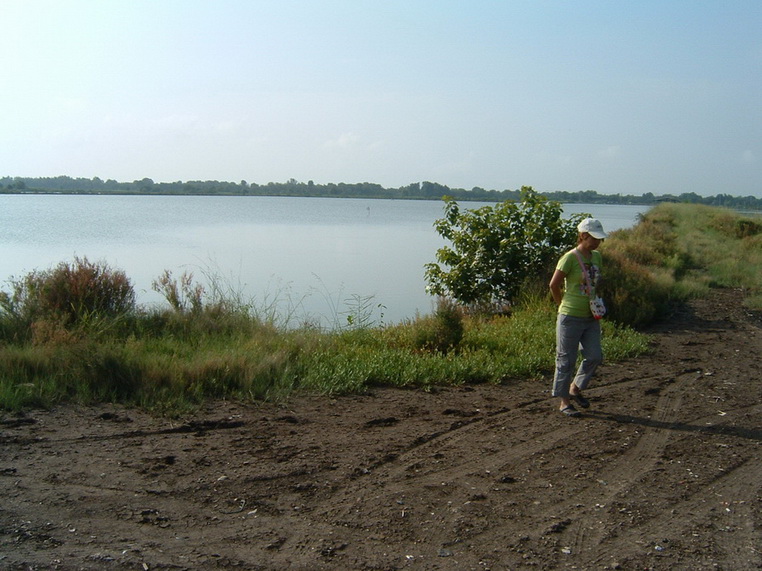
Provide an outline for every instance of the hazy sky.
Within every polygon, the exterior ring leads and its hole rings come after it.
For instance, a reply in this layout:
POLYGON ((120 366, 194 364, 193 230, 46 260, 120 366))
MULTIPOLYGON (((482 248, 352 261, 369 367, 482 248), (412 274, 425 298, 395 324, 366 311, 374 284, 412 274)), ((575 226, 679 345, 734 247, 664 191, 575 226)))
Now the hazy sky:
POLYGON ((0 176, 68 176, 130 181, 147 177, 158 181, 215 180, 260 182, 374 182, 390 188, 426 180, 460 188, 514 189, 527 184, 540 191, 593 189, 601 193, 724 193, 762 197, 762 0, 139 0, 0 0, 0 176))

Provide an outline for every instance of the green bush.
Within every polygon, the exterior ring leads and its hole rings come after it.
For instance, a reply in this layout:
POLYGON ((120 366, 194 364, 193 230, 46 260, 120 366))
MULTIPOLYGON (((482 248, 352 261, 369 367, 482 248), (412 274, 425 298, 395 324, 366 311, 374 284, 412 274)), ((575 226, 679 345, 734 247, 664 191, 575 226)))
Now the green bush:
POLYGON ((446 198, 445 217, 435 223, 436 231, 453 245, 438 249, 436 255, 437 263, 426 264, 425 274, 428 290, 432 295, 451 298, 463 305, 498 306, 513 303, 529 276, 538 276, 547 283, 559 256, 576 244, 578 222, 587 215, 577 213, 568 220, 561 219, 562 209, 560 203, 551 201, 538 194, 530 187, 522 187, 520 202, 507 202, 462 212, 454 199, 446 198))

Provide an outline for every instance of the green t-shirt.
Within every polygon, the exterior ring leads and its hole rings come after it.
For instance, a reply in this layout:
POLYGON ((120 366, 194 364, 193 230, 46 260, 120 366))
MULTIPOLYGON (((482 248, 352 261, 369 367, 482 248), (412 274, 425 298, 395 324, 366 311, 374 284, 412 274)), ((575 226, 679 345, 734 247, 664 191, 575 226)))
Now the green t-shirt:
POLYGON ((588 293, 587 283, 582 271, 574 249, 561 256, 556 269, 564 273, 565 277, 563 298, 558 310, 559 313, 575 317, 592 317, 589 305, 590 294, 595 295, 595 288, 600 280, 602 267, 602 257, 599 251, 593 251, 590 258, 586 258, 580 253, 589 275, 593 291, 588 293))

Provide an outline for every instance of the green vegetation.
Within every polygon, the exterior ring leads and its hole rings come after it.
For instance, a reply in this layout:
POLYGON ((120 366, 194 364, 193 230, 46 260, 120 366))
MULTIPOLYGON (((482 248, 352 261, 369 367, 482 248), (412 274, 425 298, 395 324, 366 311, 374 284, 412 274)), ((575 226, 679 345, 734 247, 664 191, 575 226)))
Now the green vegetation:
MULTIPOLYGON (((546 287, 524 287, 513 300, 509 313, 474 313, 452 299, 440 299, 436 311, 398 324, 378 326, 368 322, 364 309, 368 301, 363 299, 345 325, 329 331, 307 325, 296 328, 279 326, 275 317, 215 283, 198 284, 190 274, 177 278, 166 272, 153 285, 167 300, 167 308, 149 310, 136 306, 128 277, 104 264, 79 259, 9 282, 9 290, 0 294, 0 408, 10 411, 52 406, 60 402, 118 402, 172 415, 192 410, 208 399, 282 399, 298 390, 333 395, 362 392, 375 385, 427 390, 437 386, 471 383, 507 383, 516 378, 543 378, 553 370, 555 312, 546 287)), ((604 351, 610 361, 647 352, 648 337, 630 328, 667 315, 672 304, 706 293, 712 287, 744 287, 759 307, 762 275, 762 222, 726 210, 685 204, 663 204, 649 211, 635 228, 614 232, 603 248, 611 319, 604 320, 604 351)))
MULTIPOLYGON (((292 179, 285 182, 271 182, 264 184, 250 183, 244 180, 238 182, 216 181, 195 181, 155 182, 149 178, 126 182, 119 182, 113 179, 103 180, 98 177, 90 179, 64 176, 31 178, 30 177, 0 177, 0 193, 126 194, 165 195, 215 195, 314 197, 383 199, 439 200, 447 196, 459 201, 478 201, 489 202, 518 201, 522 195, 520 190, 492 190, 476 187, 470 189, 454 188, 430 181, 416 182, 397 188, 385 188, 378 184, 366 182, 358 183, 337 183, 317 184, 312 181, 302 182, 292 179)), ((743 210, 762 210, 762 200, 752 196, 741 197, 722 194, 706 197, 693 193, 655 195, 651 192, 646 192, 641 195, 600 194, 593 190, 578 191, 558 191, 542 193, 547 199, 562 203, 591 204, 623 204, 654 205, 663 202, 691 203, 732 208, 743 210)))
POLYGON ((482 308, 494 308, 509 307, 522 289, 547 285, 558 257, 576 244, 578 223, 589 215, 577 214, 563 221, 561 205, 538 194, 530 187, 522 187, 520 202, 503 202, 494 207, 488 206, 462 212, 454 199, 446 198, 445 217, 435 222, 435 228, 450 244, 439 249, 436 255, 438 263, 427 264, 425 273, 429 291, 434 295, 450 297, 464 305, 482 308))
POLYGON ((746 303, 753 309, 762 309, 762 218, 740 215, 730 210, 699 205, 665 203, 649 211, 635 227, 616 231, 601 249, 604 254, 606 279, 605 296, 611 307, 611 318, 635 326, 649 323, 668 312, 670 303, 704 295, 713 287, 742 287, 747 293, 746 303))

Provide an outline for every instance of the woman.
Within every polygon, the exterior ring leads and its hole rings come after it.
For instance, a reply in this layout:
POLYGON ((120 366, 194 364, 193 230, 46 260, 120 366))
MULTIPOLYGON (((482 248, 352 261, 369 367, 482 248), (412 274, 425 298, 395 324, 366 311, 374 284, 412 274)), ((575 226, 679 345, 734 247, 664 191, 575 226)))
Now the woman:
POLYGON ((577 247, 563 255, 557 265, 549 285, 554 300, 558 307, 556 334, 556 365, 552 396, 560 398, 560 412, 566 416, 577 417, 581 414, 570 401, 574 400, 581 408, 588 408, 591 404, 582 394, 602 359, 600 322, 592 316, 589 303, 601 276, 602 258, 597 249, 607 236, 600 221, 591 217, 580 222, 577 247), (583 359, 572 382, 578 351, 581 347, 583 359))

